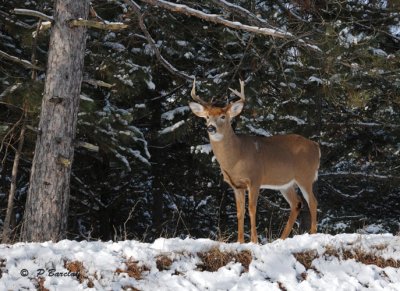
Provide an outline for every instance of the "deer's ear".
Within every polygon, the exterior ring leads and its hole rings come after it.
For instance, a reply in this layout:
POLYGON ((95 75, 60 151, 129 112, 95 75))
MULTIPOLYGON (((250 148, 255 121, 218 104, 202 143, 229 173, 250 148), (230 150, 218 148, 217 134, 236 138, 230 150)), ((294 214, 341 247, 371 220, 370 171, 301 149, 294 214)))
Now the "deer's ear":
POLYGON ((194 114, 200 117, 205 118, 206 116, 206 111, 203 105, 194 102, 190 102, 189 105, 190 108, 194 114))
POLYGON ((243 101, 237 101, 233 103, 232 103, 230 107, 229 108, 229 114, 231 118, 232 118, 240 114, 242 110, 244 105, 243 101))

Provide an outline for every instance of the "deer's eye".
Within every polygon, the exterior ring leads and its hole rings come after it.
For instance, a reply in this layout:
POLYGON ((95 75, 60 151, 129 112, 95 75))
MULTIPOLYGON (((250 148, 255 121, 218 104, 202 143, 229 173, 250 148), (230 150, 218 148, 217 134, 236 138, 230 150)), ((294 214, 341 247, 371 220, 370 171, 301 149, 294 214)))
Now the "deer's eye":
POLYGON ((222 114, 221 119, 225 119, 225 115, 223 115, 222 114))

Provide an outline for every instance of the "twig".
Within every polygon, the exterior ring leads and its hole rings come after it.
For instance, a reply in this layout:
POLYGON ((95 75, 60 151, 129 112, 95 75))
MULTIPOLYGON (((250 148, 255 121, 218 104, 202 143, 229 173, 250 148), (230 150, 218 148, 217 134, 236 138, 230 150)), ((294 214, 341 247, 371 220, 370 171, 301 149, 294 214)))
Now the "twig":
MULTIPOLYGON (((36 59, 37 43, 37 36, 38 36, 42 21, 41 18, 37 24, 37 27, 36 32, 33 38, 32 47, 32 53, 31 60, 32 64, 36 65, 37 61, 36 59)), ((33 80, 35 80, 37 75, 37 73, 35 69, 32 69, 31 78, 33 80)))
POLYGON ((90 5, 90 9, 89 14, 90 16, 95 18, 101 21, 104 21, 97 13, 94 8, 91 2, 90 5))
POLYGON ((249 39, 244 51, 243 54, 242 58, 240 60, 239 64, 236 66, 231 79, 229 85, 232 83, 236 76, 236 75, 240 68, 246 55, 246 54, 250 47, 253 42, 254 36, 254 34, 252 34, 249 39))
POLYGON ((137 205, 139 205, 137 204, 143 200, 139 199, 134 205, 131 209, 126 220, 125 220, 123 225, 124 227, 124 239, 127 240, 128 240, 127 236, 127 232, 126 225, 128 222, 128 221, 132 219, 132 215, 135 210, 137 205))
MULTIPOLYGON (((16 152, 16 150, 12 145, 11 143, 13 137, 13 133, 14 131, 24 119, 24 114, 22 114, 20 119, 15 123, 12 126, 4 136, 1 142, 0 147, 0 152, 2 152, 4 144, 7 143, 7 145, 5 149, 4 157, 1 162, 3 165, 5 161, 7 156, 8 151, 8 147, 10 147, 14 149, 16 152), (9 142, 6 142, 7 137, 8 138, 9 142), (9 139, 8 136, 9 136, 10 136, 9 139)), ((23 108, 22 110, 24 110, 23 108)))
POLYGON ((0 58, 4 58, 14 62, 20 64, 25 67, 31 69, 35 69, 40 71, 44 71, 44 68, 37 66, 26 60, 10 55, 5 52, 0 50, 0 58))
POLYGON ((17 176, 19 163, 23 145, 24 143, 25 131, 25 127, 26 126, 22 125, 17 151, 16 150, 12 169, 11 182, 8 198, 7 210, 3 226, 2 243, 6 243, 10 242, 10 226, 14 205, 14 201, 15 193, 17 186, 17 176))

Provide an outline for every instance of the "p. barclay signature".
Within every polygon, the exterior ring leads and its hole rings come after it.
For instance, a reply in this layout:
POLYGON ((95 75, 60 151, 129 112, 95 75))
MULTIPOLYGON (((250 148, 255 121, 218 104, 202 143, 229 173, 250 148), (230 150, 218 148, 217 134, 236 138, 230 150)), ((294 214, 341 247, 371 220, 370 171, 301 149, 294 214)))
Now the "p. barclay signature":
POLYGON ((55 269, 45 269, 39 268, 41 269, 34 270, 30 272, 26 269, 22 269, 20 272, 21 276, 26 277, 30 275, 30 274, 34 276, 40 276, 59 277, 77 277, 79 276, 79 272, 59 271, 58 271, 55 269))

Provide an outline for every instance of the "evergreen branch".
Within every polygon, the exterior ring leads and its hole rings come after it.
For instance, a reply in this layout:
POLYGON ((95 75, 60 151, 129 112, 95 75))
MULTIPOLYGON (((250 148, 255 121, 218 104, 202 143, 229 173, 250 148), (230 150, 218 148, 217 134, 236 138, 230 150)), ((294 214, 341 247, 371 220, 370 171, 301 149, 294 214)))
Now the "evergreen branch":
POLYGON ((147 40, 158 60, 168 71, 177 76, 187 80, 192 80, 195 78, 192 76, 190 76, 185 73, 180 71, 177 69, 162 56, 156 45, 154 40, 147 29, 143 19, 143 14, 141 13, 140 6, 132 0, 125 0, 125 4, 126 2, 133 10, 138 17, 139 25, 147 40))

